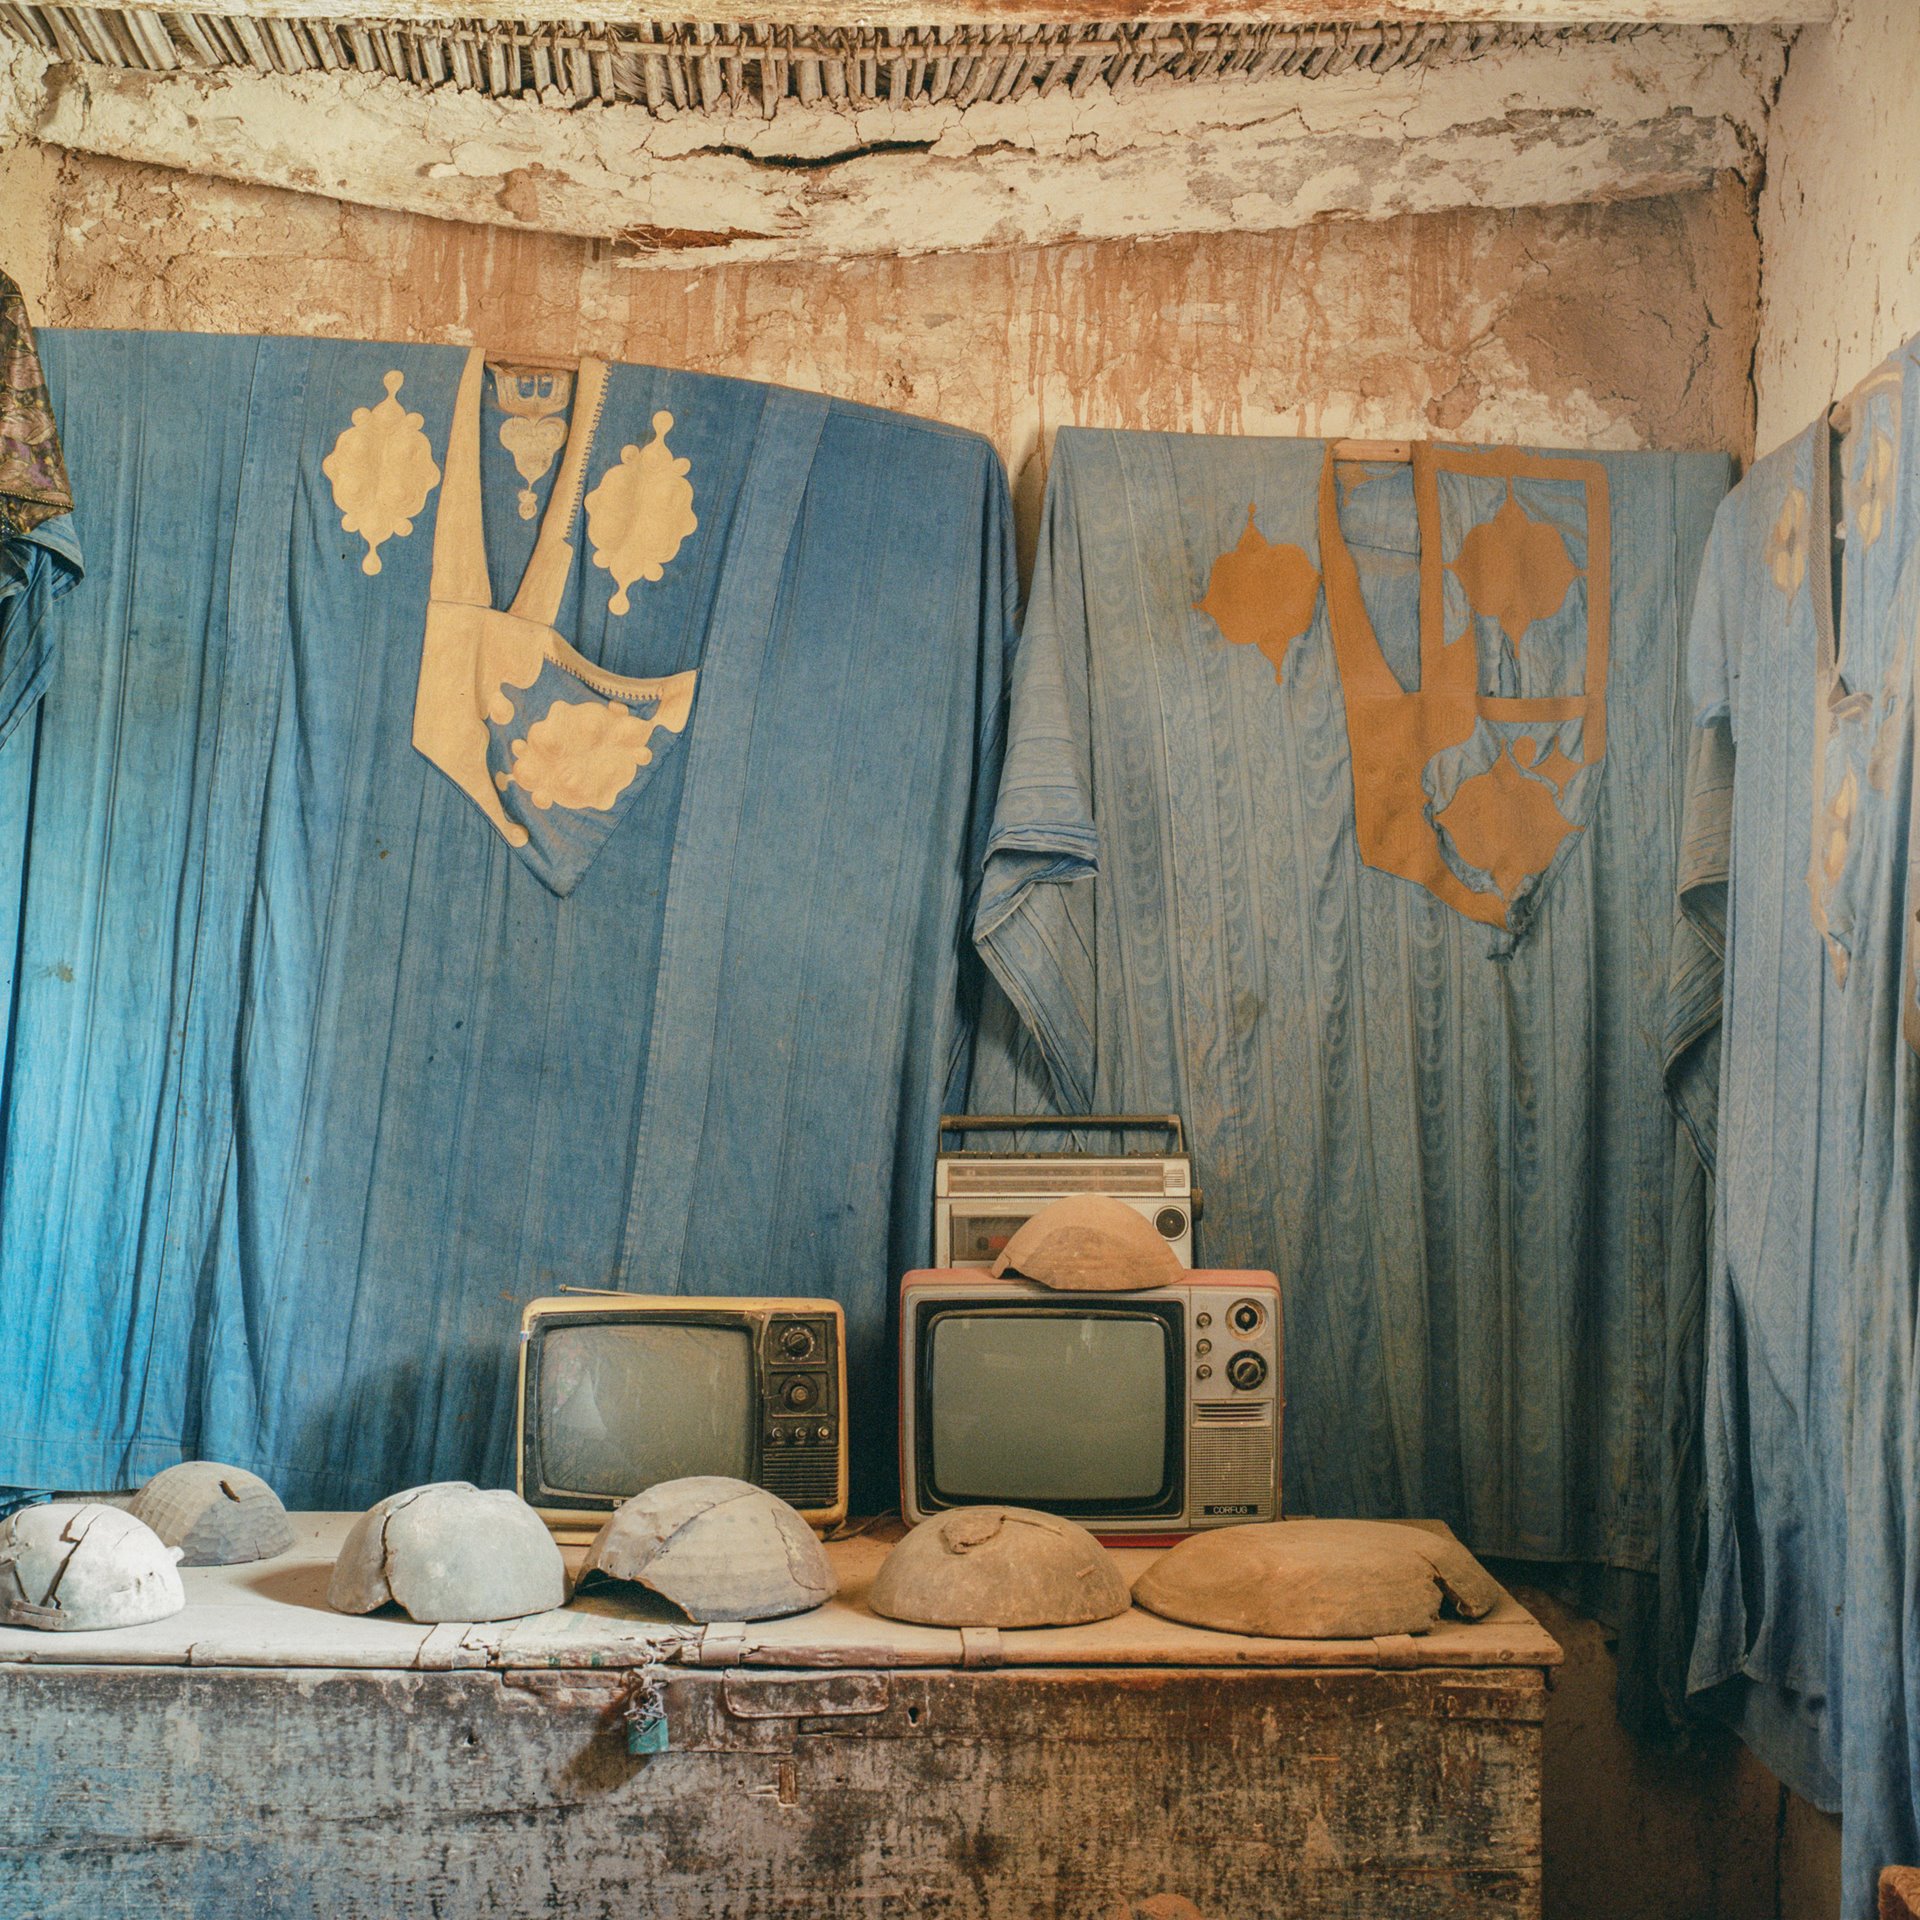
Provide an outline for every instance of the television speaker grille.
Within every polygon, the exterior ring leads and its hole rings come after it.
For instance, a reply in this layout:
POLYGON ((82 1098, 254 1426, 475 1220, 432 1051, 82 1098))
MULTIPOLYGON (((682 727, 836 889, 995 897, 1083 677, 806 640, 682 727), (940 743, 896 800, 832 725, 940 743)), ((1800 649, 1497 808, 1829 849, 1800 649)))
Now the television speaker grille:
POLYGON ((1272 1501, 1276 1436, 1271 1405, 1256 1404, 1200 1409, 1191 1435, 1189 1509, 1200 1513, 1210 1506, 1272 1501))
POLYGON ((838 1450, 831 1445, 780 1452, 770 1451, 763 1456, 760 1481, 766 1490, 797 1507, 831 1507, 838 1497, 838 1450))

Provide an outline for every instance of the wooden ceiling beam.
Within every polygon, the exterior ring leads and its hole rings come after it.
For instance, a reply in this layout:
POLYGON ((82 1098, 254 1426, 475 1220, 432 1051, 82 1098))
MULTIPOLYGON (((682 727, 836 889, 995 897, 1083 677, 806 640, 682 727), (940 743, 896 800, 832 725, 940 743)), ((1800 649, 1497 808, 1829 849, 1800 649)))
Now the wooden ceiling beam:
POLYGON ((700 5, 674 5, 671 0, 517 0, 461 5, 455 0, 367 0, 349 7, 337 0, 201 0, 201 4, 152 11, 203 12, 241 18, 425 21, 457 20, 471 24, 680 23, 693 19, 713 25, 861 26, 903 29, 965 25, 1111 24, 1129 22, 1251 23, 1296 26, 1371 23, 1446 26, 1513 24, 1546 27, 1617 24, 1660 26, 1794 26, 1831 22, 1837 0, 700 0, 700 5))
POLYGON ((1378 219, 1450 208, 1560 205, 1683 191, 1754 166, 1784 54, 1778 36, 1690 34, 1505 47, 1430 70, 1220 81, 852 111, 686 111, 665 119, 620 102, 581 111, 357 74, 139 73, 95 65, 50 67, 36 137, 53 146, 447 219, 598 238, 638 265, 925 254, 1095 239, 1282 230, 1330 217, 1378 219))

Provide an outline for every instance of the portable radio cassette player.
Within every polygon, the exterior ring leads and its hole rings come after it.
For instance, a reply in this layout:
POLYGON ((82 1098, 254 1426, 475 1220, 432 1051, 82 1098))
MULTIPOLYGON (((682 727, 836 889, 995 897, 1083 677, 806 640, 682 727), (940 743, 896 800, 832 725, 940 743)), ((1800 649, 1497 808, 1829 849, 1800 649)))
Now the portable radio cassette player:
POLYGON ((1011 1238, 1032 1214, 1053 1201, 1073 1194, 1105 1194, 1134 1208, 1153 1224, 1185 1267, 1193 1264, 1193 1225, 1199 1216, 1201 1197, 1193 1182, 1180 1119, 1175 1115, 943 1116, 942 1141, 948 1132, 1114 1132, 1150 1129, 1169 1135, 1173 1150, 1156 1154, 940 1152, 935 1171, 934 1261, 941 1268, 990 1268, 1011 1238))
POLYGON ((1282 1303, 1278 1281, 1268 1272, 1196 1270, 1177 1283, 1142 1291, 1066 1292, 970 1269, 910 1272, 902 1282, 900 1323, 902 1511, 909 1525, 951 1506, 994 1503, 1033 1507, 1071 1517, 1101 1535, 1121 1542, 1279 1517, 1283 1389, 1282 1303))
POLYGON ((842 1307, 825 1299, 693 1298, 571 1292, 531 1302, 522 1315, 516 1485, 520 1495, 560 1534, 591 1533, 626 1499, 659 1482, 688 1475, 722 1475, 762 1485, 822 1529, 845 1519, 848 1495, 845 1334, 842 1307))

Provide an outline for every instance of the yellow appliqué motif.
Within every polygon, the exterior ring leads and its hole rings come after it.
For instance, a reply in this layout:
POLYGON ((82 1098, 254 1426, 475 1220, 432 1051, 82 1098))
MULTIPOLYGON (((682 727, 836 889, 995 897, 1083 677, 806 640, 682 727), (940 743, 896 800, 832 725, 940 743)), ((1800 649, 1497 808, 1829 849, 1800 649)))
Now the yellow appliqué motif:
POLYGON ((411 534, 413 520, 442 478, 423 430, 424 417, 403 407, 397 396, 405 378, 397 369, 384 375, 386 397, 371 408, 357 408, 320 467, 331 483, 335 505, 341 513, 343 531, 361 536, 367 546, 361 570, 371 576, 382 571, 378 548, 389 538, 411 534))
POLYGON ((1876 430, 1856 478, 1857 496, 1856 522, 1864 549, 1876 544, 1889 518, 1895 460, 1893 443, 1885 433, 1876 430))
POLYGON ((503 792, 511 785, 519 785, 539 809, 608 810, 653 756, 648 743, 657 724, 677 732, 683 726, 690 701, 664 701, 653 718, 638 717, 622 701, 555 702, 522 740, 512 742, 513 770, 494 774, 495 785, 503 792))
POLYGON ((1287 648, 1310 627, 1319 593, 1320 575, 1302 548, 1290 543, 1270 544, 1255 525, 1256 506, 1250 505, 1245 528, 1237 545, 1217 557, 1211 568, 1205 597, 1193 603, 1194 610, 1207 613, 1233 645, 1254 645, 1273 666, 1276 683, 1282 683, 1287 648))
POLYGON ((674 456, 665 439, 674 423, 672 414, 662 411, 653 415, 654 436, 644 449, 630 444, 585 499, 589 537, 593 545, 593 562, 614 576, 618 589, 609 601, 609 611, 619 616, 630 609, 629 589, 635 580, 658 581, 686 538, 697 529, 689 459, 674 456))
POLYGON ((1549 786, 1524 776, 1510 751, 1503 751, 1491 768, 1461 783, 1448 806, 1435 816, 1466 860, 1491 875, 1503 899, 1511 900, 1523 882, 1549 867, 1566 837, 1578 829, 1561 814, 1549 786))
POLYGON ((1451 567, 1475 613, 1496 621, 1516 648, 1529 625, 1558 613, 1578 573, 1560 533, 1548 522, 1533 520, 1518 503, 1509 478, 1507 497, 1492 520, 1476 525, 1466 536, 1451 567))
POLYGON ((1805 491, 1796 487, 1788 491, 1769 536, 1766 548, 1766 561, 1775 585, 1790 598, 1797 593, 1805 578, 1807 562, 1807 532, 1808 506, 1805 491))
POLYGON ((496 400, 504 415, 498 431, 499 443, 511 454, 523 485, 516 500, 522 520, 534 519, 539 505, 532 487, 547 474, 567 439, 568 429, 564 414, 572 394, 572 375, 557 371, 525 371, 503 366, 494 368, 496 400))

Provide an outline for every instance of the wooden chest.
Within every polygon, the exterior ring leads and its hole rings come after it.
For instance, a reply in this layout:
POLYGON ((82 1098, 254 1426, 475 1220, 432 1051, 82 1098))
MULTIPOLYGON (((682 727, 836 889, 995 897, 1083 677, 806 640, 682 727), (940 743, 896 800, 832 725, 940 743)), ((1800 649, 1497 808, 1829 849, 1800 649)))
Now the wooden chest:
POLYGON ((881 1548, 868 1540, 837 1548, 844 1593, 826 1613, 754 1627, 679 1629, 610 1609, 481 1629, 344 1620, 317 1607, 337 1524, 310 1516, 303 1558, 188 1576, 195 1604, 171 1623, 111 1636, 0 1635, 0 1915, 6 1920, 95 1920, 126 1914, 245 1920, 567 1915, 570 1920, 1052 1920, 1538 1916, 1540 1733, 1553 1642, 1511 1601, 1487 1621, 1396 1642, 1262 1643, 1175 1627, 1142 1614, 1063 1633, 966 1634, 890 1626, 858 1605, 881 1548), (630 1752, 630 1713, 652 1685, 666 1705, 667 1751, 630 1752))

